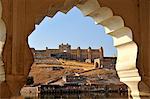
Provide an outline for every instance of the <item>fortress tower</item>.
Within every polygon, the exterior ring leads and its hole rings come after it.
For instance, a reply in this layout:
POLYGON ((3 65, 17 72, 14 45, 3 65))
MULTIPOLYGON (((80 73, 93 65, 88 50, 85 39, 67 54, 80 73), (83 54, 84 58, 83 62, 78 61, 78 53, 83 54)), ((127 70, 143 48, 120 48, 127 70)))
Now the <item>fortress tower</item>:
POLYGON ((89 47, 88 50, 88 59, 92 59, 92 53, 91 49, 93 48, 89 47))
POLYGON ((81 58, 81 48, 79 46, 77 49, 77 60, 80 60, 81 58))
POLYGON ((66 45, 62 43, 63 44, 59 45, 59 49, 61 53, 62 52, 63 54, 63 52, 70 53, 71 49, 71 45, 70 45, 67 43, 66 45))

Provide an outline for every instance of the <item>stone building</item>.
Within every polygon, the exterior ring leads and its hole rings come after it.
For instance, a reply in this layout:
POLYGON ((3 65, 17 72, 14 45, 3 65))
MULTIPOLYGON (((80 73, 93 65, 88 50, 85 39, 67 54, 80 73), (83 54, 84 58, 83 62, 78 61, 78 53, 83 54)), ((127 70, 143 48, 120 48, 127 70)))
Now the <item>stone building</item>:
POLYGON ((117 57, 104 57, 102 58, 94 59, 94 62, 95 68, 100 68, 113 69, 115 70, 117 57))
POLYGON ((93 60, 97 58, 102 58, 103 56, 103 50, 102 46, 100 49, 93 49, 90 47, 87 49, 82 49, 79 47, 76 49, 72 49, 71 46, 71 44, 70 46, 67 42, 67 44, 63 44, 59 45, 59 49, 48 49, 48 47, 46 47, 46 50, 35 50, 33 47, 32 50, 33 54, 35 59, 40 58, 50 58, 48 57, 62 58, 71 60, 86 61, 84 60, 89 59, 93 60))
POLYGON ((115 69, 116 65, 116 63, 117 57, 103 57, 103 59, 101 59, 101 64, 103 68, 111 69, 115 69))

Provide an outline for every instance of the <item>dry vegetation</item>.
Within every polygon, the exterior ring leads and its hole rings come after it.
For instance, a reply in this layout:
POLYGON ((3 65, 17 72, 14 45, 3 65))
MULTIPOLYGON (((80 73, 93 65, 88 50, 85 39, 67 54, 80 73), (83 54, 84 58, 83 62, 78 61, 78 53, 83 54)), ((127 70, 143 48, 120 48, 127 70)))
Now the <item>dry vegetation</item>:
POLYGON ((111 73, 110 71, 106 70, 98 69, 94 69, 94 65, 92 64, 81 62, 72 61, 58 60, 63 64, 61 65, 57 65, 41 64, 37 64, 35 63, 33 64, 29 75, 34 77, 34 82, 37 83, 44 83, 49 82, 54 80, 59 79, 65 75, 71 74, 74 73, 79 73, 81 75, 90 76, 94 76, 102 74, 111 73), (54 66, 60 66, 65 68, 61 70, 52 70, 53 65, 54 66))

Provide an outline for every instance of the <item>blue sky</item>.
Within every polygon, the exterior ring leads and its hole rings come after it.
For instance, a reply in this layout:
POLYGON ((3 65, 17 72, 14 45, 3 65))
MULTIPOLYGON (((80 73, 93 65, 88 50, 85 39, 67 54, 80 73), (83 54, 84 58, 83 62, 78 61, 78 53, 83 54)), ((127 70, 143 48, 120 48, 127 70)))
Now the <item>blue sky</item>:
POLYGON ((64 43, 64 44, 68 43, 73 47, 71 48, 76 48, 79 46, 84 49, 89 47, 90 46, 93 48, 99 48, 102 46, 104 49, 104 55, 107 56, 112 56, 116 55, 116 50, 113 46, 113 41, 111 36, 105 34, 103 27, 100 25, 95 25, 95 23, 93 19, 92 18, 83 16, 82 12, 77 8, 75 7, 66 14, 59 12, 52 18, 46 17, 44 19, 40 24, 35 26, 37 28, 33 32, 29 37, 29 44, 31 48, 40 49, 45 49, 46 47, 51 48, 58 48, 58 45, 64 43))

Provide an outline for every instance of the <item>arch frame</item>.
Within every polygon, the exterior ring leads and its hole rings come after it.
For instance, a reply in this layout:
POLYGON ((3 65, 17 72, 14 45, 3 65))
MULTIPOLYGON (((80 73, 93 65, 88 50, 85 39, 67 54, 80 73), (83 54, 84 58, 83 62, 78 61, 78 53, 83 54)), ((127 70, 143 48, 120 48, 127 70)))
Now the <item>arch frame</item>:
MULTIPOLYGON (((76 6, 82 11, 85 16, 90 16, 95 20, 97 24, 100 24, 104 26, 105 28, 106 33, 112 36, 114 41, 114 46, 117 48, 118 52, 117 67, 117 71, 119 75, 121 81, 125 83, 130 87, 132 91, 132 95, 135 96, 139 95, 139 93, 138 84, 141 79, 141 78, 139 75, 138 70, 136 67, 136 61, 138 49, 137 45, 133 40, 132 35, 132 31, 129 27, 125 26, 125 23, 122 17, 113 15, 112 17, 113 12, 110 8, 106 7, 107 9, 108 10, 109 10, 107 18, 105 17, 107 16, 100 18, 103 20, 99 20, 97 21, 96 17, 94 18, 93 11, 98 9, 105 10, 100 8, 103 8, 101 7, 100 7, 99 2, 96 0, 76 0, 80 2, 78 2, 74 4, 73 3, 71 7, 66 7, 66 6, 71 3, 66 3, 70 0, 56 0, 56 2, 52 2, 52 5, 51 3, 48 10, 46 7, 45 11, 39 14, 39 13, 34 16, 34 19, 33 17, 31 18, 35 21, 31 24, 30 30, 29 28, 28 34, 25 34, 25 36, 28 36, 34 29, 34 25, 40 23, 44 16, 48 16, 52 17, 53 16, 59 11, 66 11, 66 12, 74 6, 76 6), (129 55, 133 57, 128 58, 129 53, 126 54, 125 51, 131 51, 131 54, 129 55), (128 62, 124 62, 124 60, 130 60, 128 62), (117 25, 112 25, 111 23, 115 23, 117 25), (64 1, 66 5, 64 9, 64 1), (58 4, 58 6, 55 6, 53 5, 58 4), (110 15, 111 17, 109 18, 108 16, 110 15), (130 74, 130 76, 128 72, 132 73, 130 74), (110 11, 111 13, 111 14, 109 13, 110 11), (134 50, 132 51, 130 50, 134 50)), ((28 47, 30 46, 26 45, 24 46, 28 46, 28 47)), ((26 39, 28 38, 26 37, 25 37, 26 39)), ((6 74, 6 73, 7 72, 3 73, 6 74)), ((25 75, 27 75, 26 73, 25 75)), ((27 40, 26 41, 27 43, 27 40)))
MULTIPOLYGON (((75 6, 79 8, 86 18, 86 16, 94 19, 96 24, 99 25, 99 24, 103 26, 104 26, 105 31, 108 35, 112 36, 114 42, 114 46, 117 50, 118 54, 117 59, 116 69, 119 77, 121 81, 128 85, 128 86, 131 90, 131 95, 137 97, 140 95, 139 89, 138 88, 138 84, 141 80, 138 70, 136 66, 137 55, 138 51, 138 47, 136 43, 134 42, 133 37, 133 33, 131 29, 127 26, 125 26, 125 24, 124 19, 120 16, 116 16, 112 10, 111 8, 103 6, 102 8, 101 6, 97 0, 83 0, 83 3, 82 0, 77 0, 76 2, 73 0, 74 1, 65 0, 64 3, 65 4, 61 7, 55 8, 56 10, 55 14, 52 15, 51 10, 47 11, 49 12, 44 15, 52 17, 59 11, 65 13, 66 13, 75 6), (130 51, 130 54, 126 54, 126 51, 130 51), (73 5, 69 6, 70 2, 73 5), (105 14, 101 14, 102 11, 105 14), (129 71, 130 73, 130 74, 128 73, 129 71), (127 60, 129 61, 124 61, 127 60)), ((39 20, 37 25, 43 20, 39 20)), ((50 6, 49 8, 53 9, 53 7, 50 6)), ((45 17, 41 18, 44 19, 44 18, 45 17)), ((39 17, 38 19, 40 19, 39 17)))

